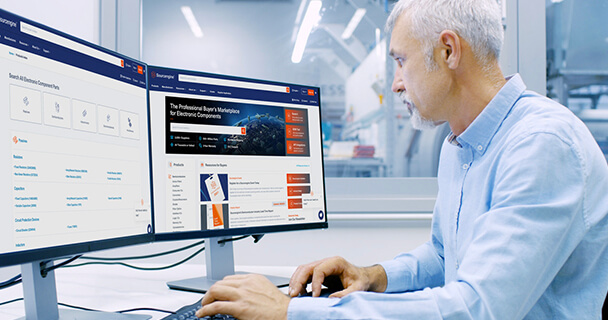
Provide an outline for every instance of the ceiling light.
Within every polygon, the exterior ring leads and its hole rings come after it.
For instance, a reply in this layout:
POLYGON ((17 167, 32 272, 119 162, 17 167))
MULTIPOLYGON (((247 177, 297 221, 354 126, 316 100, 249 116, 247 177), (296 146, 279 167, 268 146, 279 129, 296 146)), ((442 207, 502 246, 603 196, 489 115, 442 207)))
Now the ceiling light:
POLYGON ((182 5, 181 10, 190 28, 195 37, 200 38, 204 37, 203 36, 203 32, 194 15, 191 8, 188 6, 183 6, 182 5))
POLYGON ((308 0, 301 0, 296 17, 292 34, 291 41, 291 42, 295 42, 298 30, 298 27, 302 19, 302 17, 304 13, 304 9, 308 0))
POLYGON ((353 16, 345 29, 341 36, 343 40, 344 39, 347 39, 351 37, 354 31, 366 13, 366 9, 364 8, 358 8, 355 12, 353 16))
POLYGON ((322 6, 322 2, 319 0, 312 0, 309 4, 305 15, 299 30, 294 47, 291 59, 293 63, 299 63, 301 60, 310 34, 314 26, 319 22, 320 18, 319 12, 322 6))

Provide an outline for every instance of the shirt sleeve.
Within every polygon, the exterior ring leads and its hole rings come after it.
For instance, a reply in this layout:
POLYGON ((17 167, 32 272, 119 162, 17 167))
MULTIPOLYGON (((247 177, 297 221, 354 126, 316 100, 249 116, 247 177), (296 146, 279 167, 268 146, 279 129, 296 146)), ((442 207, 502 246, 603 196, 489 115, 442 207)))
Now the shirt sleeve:
POLYGON ((391 260, 380 263, 387 275, 387 287, 386 292, 391 293, 420 290, 429 287, 434 287, 444 285, 444 262, 433 243, 438 243, 430 241, 408 253, 404 253, 391 260))
POLYGON ((456 280, 439 287, 434 285, 441 283, 438 273, 443 267, 441 258, 432 241, 409 253, 383 264, 389 280, 388 292, 415 289, 426 285, 435 287, 410 292, 386 293, 355 292, 341 299, 317 298, 292 299, 288 313, 289 320, 311 319, 522 319, 547 289, 584 234, 583 208, 584 178, 581 170, 580 155, 576 148, 552 134, 540 134, 523 137, 513 146, 505 148, 508 154, 497 170, 495 184, 486 187, 493 188, 492 203, 489 210, 477 218, 468 229, 473 240, 460 253, 456 280))

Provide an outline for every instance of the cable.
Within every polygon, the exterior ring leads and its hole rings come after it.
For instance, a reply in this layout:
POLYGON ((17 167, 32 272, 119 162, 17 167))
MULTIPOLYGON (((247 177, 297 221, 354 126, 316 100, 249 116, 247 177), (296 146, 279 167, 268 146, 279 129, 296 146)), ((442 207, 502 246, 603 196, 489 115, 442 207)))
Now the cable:
MULTIPOLYGON (((94 260, 97 262, 88 262, 64 266, 67 267, 76 267, 88 265, 119 265, 138 270, 149 271, 156 271, 168 269, 178 266, 190 260, 206 249, 204 247, 198 250, 186 258, 173 264, 167 266, 147 268, 148 267, 140 267, 121 262, 102 262, 105 261, 130 260, 137 259, 143 259, 156 257, 186 250, 204 243, 204 239, 196 243, 180 248, 161 253, 143 256, 135 257, 112 258, 90 257, 82 257, 82 259, 94 260)), ((244 236, 219 240, 218 243, 223 243, 241 240, 250 236, 246 235, 244 236)), ((255 244, 263 235, 253 235, 255 244)))
POLYGON ((65 261, 47 268, 45 265, 51 261, 47 261, 41 262, 42 266, 41 267, 41 273, 42 277, 46 277, 50 271, 52 271, 56 269, 64 266, 76 260, 82 256, 83 255, 77 255, 65 261))
POLYGON ((11 300, 8 301, 0 302, 0 306, 16 302, 24 300, 24 298, 19 298, 11 300))
POLYGON ((57 304, 62 306, 85 311, 102 312, 106 312, 104 311, 98 310, 84 307, 76 306, 64 303, 58 302, 57 304))
POLYGON ((8 280, 1 283, 0 284, 0 290, 3 289, 8 288, 12 286, 16 285, 22 282, 21 274, 18 275, 8 280))
POLYGON ((182 264, 190 260, 205 250, 205 246, 192 254, 186 258, 174 264, 162 267, 154 267, 150 268, 134 266, 132 265, 120 262, 88 262, 77 264, 71 265, 67 265, 64 267, 76 267, 88 265, 93 265, 97 264, 102 265, 121 265, 130 268, 138 270, 149 271, 155 271, 169 269, 182 264))
POLYGON ((171 314, 175 314, 175 312, 166 310, 153 308, 145 307, 135 308, 117 311, 111 311, 111 312, 95 309, 94 309, 78 306, 68 304, 59 302, 58 305, 71 308, 76 309, 87 311, 97 312, 110 313, 125 313, 137 311, 153 311, 167 313, 171 314))
MULTIPOLYGON (((135 308, 117 311, 111 312, 109 313, 125 313, 137 311, 152 311, 173 314, 177 312, 160 309, 145 307, 140 308, 135 308)), ((68 304, 64 303, 58 302, 58 305, 71 308, 76 309, 87 311, 100 312, 107 312, 105 311, 82 307, 68 304)), ((24 300, 22 296, 21 298, 17 298, 9 301, 0 302, 0 306, 24 300)))
MULTIPOLYGON (((46 277, 49 272, 66 265, 72 262, 80 257, 80 255, 77 255, 61 263, 47 268, 46 266, 51 260, 41 262, 41 276, 46 277)), ((0 283, 0 290, 5 289, 23 282, 22 281, 22 275, 20 274, 4 282, 0 283)))
POLYGON ((241 240, 246 238, 250 236, 248 235, 243 235, 245 236, 240 236, 235 238, 231 238, 219 240, 218 243, 219 244, 230 242, 241 240))
POLYGON ((264 235, 265 234, 255 234, 251 236, 254 238, 254 243, 257 243, 261 240, 264 235))
POLYGON ((161 309, 144 307, 140 307, 142 308, 136 308, 118 311, 116 312, 119 313, 125 313, 137 311, 151 311, 167 313, 172 314, 176 314, 176 312, 172 311, 165 310, 161 309))
POLYGON ((197 242, 184 247, 164 252, 153 254, 143 256, 125 257, 106 258, 104 257, 90 257, 84 256, 80 258, 82 259, 88 260, 107 261, 130 260, 154 258, 165 255, 167 255, 183 251, 202 244, 206 241, 204 240, 197 242))
MULTIPOLYGON (((150 271, 156 271, 168 269, 182 264, 190 260, 202 252, 205 248, 201 248, 191 255, 184 259, 168 266, 148 268, 135 266, 120 262, 89 262, 71 265, 68 264, 80 258, 81 259, 99 261, 113 261, 124 260, 147 259, 175 253, 183 251, 197 246, 203 244, 205 240, 204 240, 176 249, 164 252, 142 256, 106 258, 102 257, 88 257, 80 255, 75 256, 59 264, 47 268, 43 267, 41 271, 42 276, 45 277, 51 271, 61 267, 74 267, 97 264, 106 265, 120 265, 137 270, 150 271)), ((21 275, 18 275, 0 284, 0 290, 16 285, 22 282, 21 275)), ((250 236, 246 235, 233 238, 220 240, 218 243, 223 243, 241 240, 250 236)), ((262 234, 258 235, 251 235, 254 239, 254 243, 256 243, 265 235, 262 234)), ((44 265, 50 261, 45 261, 44 265)))
POLYGON ((246 238, 250 236, 254 238, 254 243, 256 243, 265 235, 263 234, 256 234, 252 235, 246 235, 233 238, 219 240, 218 243, 219 244, 241 240, 246 238))
POLYGON ((0 290, 8 288, 18 284, 22 283, 22 279, 20 277, 19 279, 14 281, 14 282, 6 284, 4 284, 0 286, 0 290))

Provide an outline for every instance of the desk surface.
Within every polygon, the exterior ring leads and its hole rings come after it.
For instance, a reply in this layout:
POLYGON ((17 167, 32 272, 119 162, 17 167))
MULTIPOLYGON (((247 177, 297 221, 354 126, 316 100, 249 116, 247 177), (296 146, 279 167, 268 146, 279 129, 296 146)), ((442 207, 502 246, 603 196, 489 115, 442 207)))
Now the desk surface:
MULTIPOLYGON (((56 270, 56 281, 58 302, 104 311, 114 311, 145 307, 174 311, 185 305, 191 304, 201 298, 201 294, 169 289, 166 284, 167 281, 203 276, 205 272, 205 266, 196 264, 186 264, 171 269, 159 271, 140 271, 121 266, 105 265, 93 265, 71 268, 63 268, 56 270)), ((289 278, 296 267, 241 267, 237 266, 235 270, 281 276, 289 278)), ((0 320, 12 320, 24 316, 24 303, 20 301, 0 306, 0 320)), ((0 291, 0 302, 23 297, 22 285, 18 285, 0 291)), ((161 319, 169 314, 152 311, 137 311, 128 314, 146 314, 152 316, 152 319, 161 319)), ((153 267, 153 265, 143 265, 142 266, 153 267)))

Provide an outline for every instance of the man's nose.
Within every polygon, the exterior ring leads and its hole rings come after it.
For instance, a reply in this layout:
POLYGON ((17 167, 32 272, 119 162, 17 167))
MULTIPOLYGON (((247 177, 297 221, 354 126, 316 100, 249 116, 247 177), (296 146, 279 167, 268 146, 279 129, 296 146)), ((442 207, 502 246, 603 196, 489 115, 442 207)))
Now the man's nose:
POLYGON ((392 91, 396 93, 398 93, 405 90, 400 74, 399 69, 398 68, 395 72, 395 73, 392 85, 392 91))

